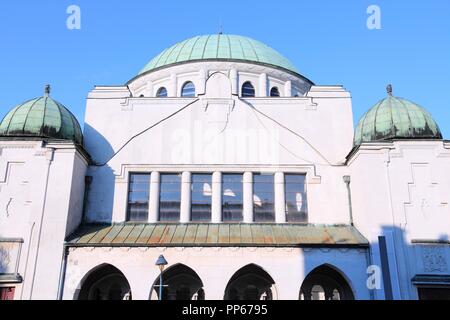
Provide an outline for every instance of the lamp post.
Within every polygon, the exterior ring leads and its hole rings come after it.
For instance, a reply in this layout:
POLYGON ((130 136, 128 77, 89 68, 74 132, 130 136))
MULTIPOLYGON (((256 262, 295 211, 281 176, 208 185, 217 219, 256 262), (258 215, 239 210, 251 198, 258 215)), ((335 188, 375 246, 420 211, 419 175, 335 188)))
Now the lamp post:
POLYGON ((163 282, 163 278, 162 276, 164 268, 168 263, 163 255, 160 255, 158 259, 155 264, 156 265, 159 267, 160 271, 160 276, 159 295, 159 300, 162 300, 162 294, 163 282))

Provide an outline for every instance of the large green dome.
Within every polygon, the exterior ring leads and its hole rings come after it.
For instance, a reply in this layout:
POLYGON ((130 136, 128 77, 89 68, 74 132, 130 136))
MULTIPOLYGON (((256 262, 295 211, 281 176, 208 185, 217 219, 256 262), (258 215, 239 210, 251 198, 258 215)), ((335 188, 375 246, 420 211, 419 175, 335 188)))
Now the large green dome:
POLYGON ((273 49, 263 43, 247 37, 235 35, 217 34, 211 35, 196 36, 178 43, 166 49, 150 61, 140 72, 140 74, 171 65, 181 63, 203 60, 245 61, 284 69, 299 74, 298 70, 289 60, 273 49))
POLYGON ((398 139, 442 139, 442 135, 438 126, 432 117, 430 113, 420 106, 408 100, 392 96, 392 87, 388 86, 388 97, 379 102, 363 115, 356 127, 354 139, 354 145, 357 146, 364 142, 371 142, 398 139))
POLYGON ((70 140, 80 145, 83 145, 83 138, 80 126, 76 118, 65 106, 49 97, 47 89, 47 95, 27 101, 13 108, 3 119, 0 124, 0 136, 7 137, 38 137, 59 139, 70 140))

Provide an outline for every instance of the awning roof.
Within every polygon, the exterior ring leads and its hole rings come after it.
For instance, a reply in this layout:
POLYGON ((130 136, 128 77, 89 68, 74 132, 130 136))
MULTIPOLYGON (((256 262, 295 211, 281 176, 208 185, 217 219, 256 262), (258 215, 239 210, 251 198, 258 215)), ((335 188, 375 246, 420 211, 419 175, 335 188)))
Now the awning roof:
POLYGON ((354 226, 344 225, 326 225, 274 224, 201 224, 197 223, 181 224, 174 224, 162 223, 152 224, 126 223, 125 224, 103 225, 83 225, 66 240, 69 246, 89 247, 93 246, 108 247, 169 247, 216 246, 277 247, 313 246, 339 246, 343 247, 354 246, 368 246, 368 242, 354 226))

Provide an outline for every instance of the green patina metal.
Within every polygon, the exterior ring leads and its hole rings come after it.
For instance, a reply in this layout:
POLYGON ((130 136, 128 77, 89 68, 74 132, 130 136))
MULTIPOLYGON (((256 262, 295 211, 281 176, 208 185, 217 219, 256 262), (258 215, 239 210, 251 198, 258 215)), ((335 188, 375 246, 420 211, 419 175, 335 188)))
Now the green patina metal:
POLYGON ((291 62, 276 51, 263 43, 247 37, 235 35, 216 34, 214 35, 204 35, 191 38, 178 43, 166 49, 150 61, 139 73, 139 75, 150 71, 175 64, 193 61, 204 60, 220 60, 243 61, 262 64, 280 68, 299 74, 298 70, 291 62))
POLYGON ((354 145, 357 146, 365 142, 372 142, 399 139, 442 139, 442 135, 438 126, 428 111, 414 103, 402 98, 395 97, 389 94, 388 97, 382 100, 364 114, 357 125, 354 138, 354 145))
POLYGON ((68 246, 83 247, 155 247, 159 246, 174 247, 211 246, 220 246, 224 247, 235 246, 291 247, 304 246, 367 246, 368 242, 355 227, 347 225, 334 225, 266 224, 202 224, 198 223, 180 224, 161 223, 153 224, 131 223, 109 225, 83 225, 67 239, 68 246))
POLYGON ((69 140, 73 141, 79 145, 83 145, 83 138, 81 128, 76 117, 64 106, 47 95, 42 97, 36 98, 25 102, 12 109, 4 118, 0 124, 0 136, 7 137, 39 137, 69 140))

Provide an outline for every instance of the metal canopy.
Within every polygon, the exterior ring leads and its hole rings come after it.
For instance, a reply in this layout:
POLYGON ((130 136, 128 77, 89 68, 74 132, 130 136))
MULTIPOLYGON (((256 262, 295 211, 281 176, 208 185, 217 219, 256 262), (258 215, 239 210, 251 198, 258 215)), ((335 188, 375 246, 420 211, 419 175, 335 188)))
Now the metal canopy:
POLYGON ((196 223, 184 224, 162 223, 152 224, 126 223, 125 224, 103 225, 83 225, 72 235, 67 240, 67 245, 77 247, 89 247, 93 246, 108 247, 189 247, 195 246, 226 247, 234 246, 251 247, 296 247, 300 246, 351 247, 368 247, 368 242, 355 227, 347 225, 326 225, 274 224, 260 224, 256 223, 250 224, 200 224, 196 223))

